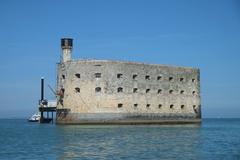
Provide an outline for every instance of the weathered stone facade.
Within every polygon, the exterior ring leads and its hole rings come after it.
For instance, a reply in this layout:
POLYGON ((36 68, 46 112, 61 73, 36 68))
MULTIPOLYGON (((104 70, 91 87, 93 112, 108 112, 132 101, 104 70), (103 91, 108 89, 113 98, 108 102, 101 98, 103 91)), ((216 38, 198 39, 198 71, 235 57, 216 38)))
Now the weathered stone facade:
POLYGON ((57 84, 57 88, 59 92, 57 110, 57 115, 56 119, 58 124, 105 124, 109 123, 126 124, 179 123, 192 123, 201 121, 200 83, 200 73, 199 69, 161 65, 139 63, 101 60, 69 60, 58 63, 57 84))

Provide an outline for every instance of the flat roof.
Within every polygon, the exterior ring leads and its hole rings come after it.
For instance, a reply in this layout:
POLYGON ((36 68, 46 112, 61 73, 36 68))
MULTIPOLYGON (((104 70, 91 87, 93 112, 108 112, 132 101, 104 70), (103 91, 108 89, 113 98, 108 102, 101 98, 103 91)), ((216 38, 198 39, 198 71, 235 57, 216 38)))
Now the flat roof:
POLYGON ((122 60, 108 60, 92 59, 73 59, 70 61, 68 61, 72 63, 73 61, 73 63, 82 62, 99 63, 97 62, 102 63, 120 63, 133 65, 137 64, 138 65, 142 65, 155 66, 164 67, 175 68, 184 69, 199 70, 199 68, 193 67, 178 66, 174 65, 169 65, 157 64, 153 64, 141 62, 126 61, 122 60))

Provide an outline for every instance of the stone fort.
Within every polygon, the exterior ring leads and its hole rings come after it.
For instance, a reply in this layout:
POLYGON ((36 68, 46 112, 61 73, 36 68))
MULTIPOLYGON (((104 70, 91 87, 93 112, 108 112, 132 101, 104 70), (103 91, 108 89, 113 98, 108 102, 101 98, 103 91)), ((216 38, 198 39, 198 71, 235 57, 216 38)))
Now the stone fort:
POLYGON ((150 64, 120 61, 98 60, 75 60, 71 59, 71 55, 73 40, 69 38, 61 39, 62 55, 62 59, 57 65, 57 82, 58 98, 56 124, 151 124, 182 123, 197 123, 201 122, 200 80, 200 70, 196 68, 170 66, 166 65, 150 64))

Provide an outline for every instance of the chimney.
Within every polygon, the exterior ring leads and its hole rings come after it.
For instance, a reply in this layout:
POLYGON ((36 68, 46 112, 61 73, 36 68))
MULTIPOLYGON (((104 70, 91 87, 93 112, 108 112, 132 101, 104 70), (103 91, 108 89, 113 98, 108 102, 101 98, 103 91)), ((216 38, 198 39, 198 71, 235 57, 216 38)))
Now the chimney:
POLYGON ((62 58, 62 62, 72 61, 71 60, 71 56, 73 41, 73 39, 69 38, 62 38, 61 41, 62 54, 63 54, 62 58))
POLYGON ((41 81, 41 103, 44 99, 44 78, 42 76, 41 81))

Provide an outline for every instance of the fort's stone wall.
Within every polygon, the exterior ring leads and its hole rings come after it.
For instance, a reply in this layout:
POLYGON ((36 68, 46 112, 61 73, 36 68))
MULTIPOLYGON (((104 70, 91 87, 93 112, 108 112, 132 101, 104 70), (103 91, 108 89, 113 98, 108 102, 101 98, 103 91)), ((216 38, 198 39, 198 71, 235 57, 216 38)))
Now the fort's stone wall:
POLYGON ((67 62, 58 64, 57 84, 57 88, 60 94, 58 106, 57 123, 73 123, 124 122, 132 122, 137 123, 150 122, 179 121, 197 121, 201 119, 200 86, 200 70, 191 68, 149 64, 126 62, 95 60, 73 60, 67 62))

